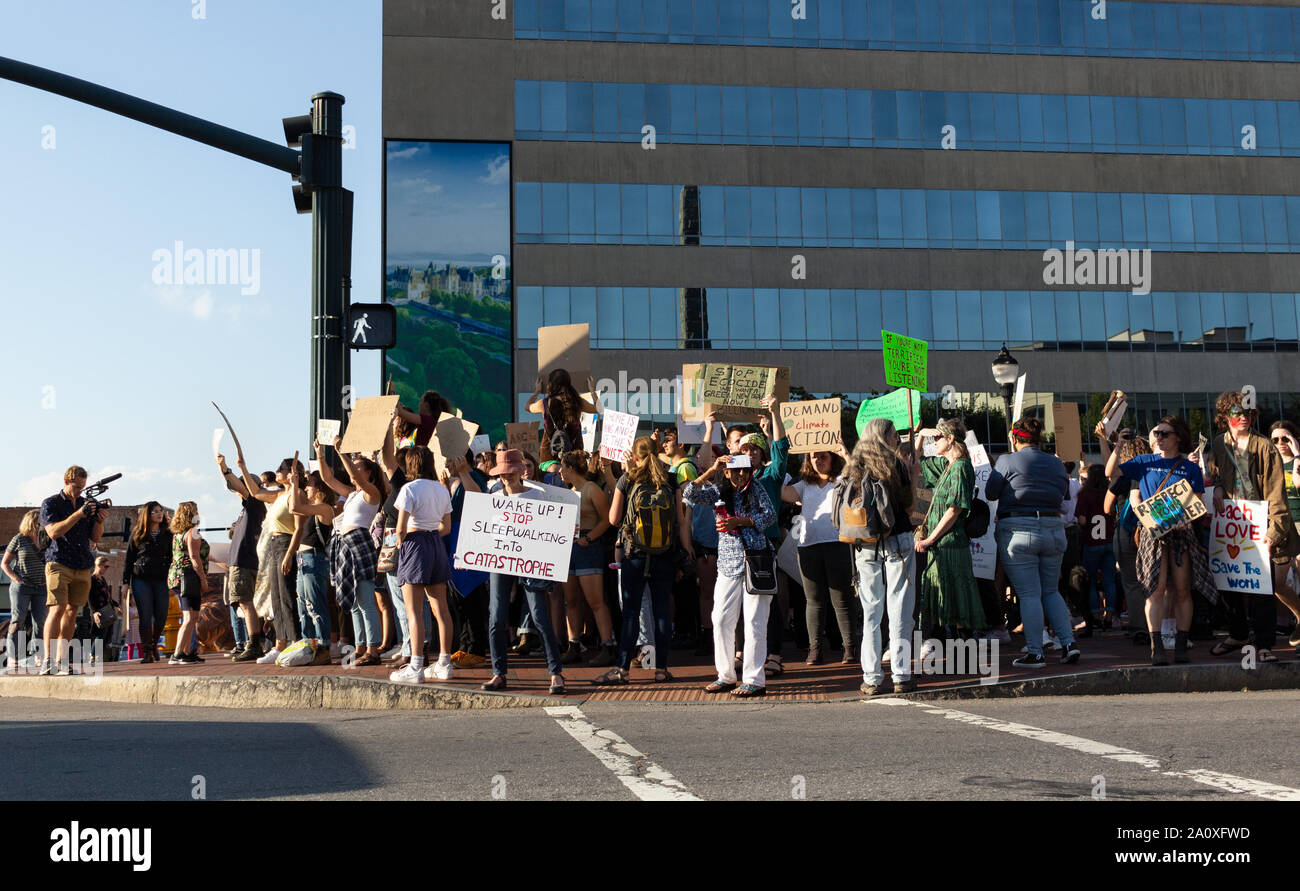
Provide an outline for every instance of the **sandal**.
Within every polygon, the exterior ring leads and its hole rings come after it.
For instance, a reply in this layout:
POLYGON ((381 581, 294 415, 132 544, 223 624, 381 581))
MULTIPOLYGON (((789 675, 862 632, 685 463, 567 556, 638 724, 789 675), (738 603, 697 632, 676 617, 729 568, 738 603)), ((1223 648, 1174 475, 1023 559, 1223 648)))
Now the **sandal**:
POLYGON ((654 673, 654 678, 653 683, 665 683, 675 681, 674 676, 666 669, 656 669, 654 673))
POLYGON ((1268 649, 1260 649, 1257 654, 1257 661, 1260 663, 1275 663, 1279 661, 1277 656, 1268 649))
POLYGON ((624 686, 628 685, 628 679, 622 669, 615 668, 592 680, 592 684, 598 686, 624 686))
POLYGON ((1224 656, 1238 651, 1248 642, 1244 641, 1238 642, 1229 637, 1222 641, 1216 643, 1210 650, 1210 654, 1216 656, 1224 656))
POLYGON ((765 696, 766 691, 765 687, 758 686, 750 684, 743 684, 731 691, 730 695, 740 698, 745 698, 765 696))
MULTIPOLYGON (((764 666, 764 672, 766 677, 780 677, 784 672, 783 664, 781 660, 781 656, 776 654, 772 654, 768 656, 764 666)), ((761 695, 759 694, 748 694, 751 695, 761 695)))
POLYGON ((727 683, 719 681, 715 681, 702 688, 704 692, 712 694, 727 692, 734 690, 738 685, 734 683, 727 683))
POLYGON ((562 681, 561 683, 551 683, 549 690, 549 694, 559 696, 566 695, 567 691, 565 685, 562 681))
POLYGON ((381 664, 381 658, 376 654, 369 651, 366 655, 358 659, 353 663, 355 667, 361 667, 381 664))

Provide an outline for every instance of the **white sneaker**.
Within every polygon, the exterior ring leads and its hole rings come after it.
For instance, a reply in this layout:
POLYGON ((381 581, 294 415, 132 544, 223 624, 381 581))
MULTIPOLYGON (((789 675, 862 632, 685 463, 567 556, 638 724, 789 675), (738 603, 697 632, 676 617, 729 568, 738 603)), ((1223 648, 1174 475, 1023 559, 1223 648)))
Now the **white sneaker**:
POLYGON ((933 640, 928 640, 921 645, 920 658, 924 662, 927 658, 932 659, 939 648, 933 640))
POLYGON ((386 660, 398 658, 402 653, 402 646, 399 644, 380 654, 380 658, 386 660))
POLYGON ((408 664, 399 670, 390 673, 390 681, 397 683, 420 684, 423 680, 421 672, 408 663, 408 664))
POLYGON ((267 652, 256 660, 256 664, 275 664, 280 652, 277 647, 272 647, 272 649, 267 652))
POLYGON ((1058 639, 1045 630, 1043 644, 1044 649, 1054 651, 1061 650, 1062 648, 1058 639))
MULTIPOLYGON (((882 665, 891 663, 892 655, 890 648, 886 647, 883 652, 881 658, 882 665)), ((879 686, 878 684, 875 686, 879 686)))
POLYGON ((426 667, 423 673, 423 677, 425 681, 442 680, 451 680, 454 674, 454 666, 449 662, 444 665, 439 663, 435 663, 426 667))
POLYGON ((183 660, 179 658, 179 654, 173 652, 173 655, 169 658, 168 663, 170 665, 175 665, 184 664, 183 660))

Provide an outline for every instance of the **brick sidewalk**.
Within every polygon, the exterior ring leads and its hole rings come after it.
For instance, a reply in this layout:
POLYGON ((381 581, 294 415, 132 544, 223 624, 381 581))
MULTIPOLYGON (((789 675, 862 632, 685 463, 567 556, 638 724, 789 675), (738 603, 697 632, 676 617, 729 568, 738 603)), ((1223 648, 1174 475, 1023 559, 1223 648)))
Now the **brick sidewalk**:
MULTIPOLYGON (((674 701, 693 702, 742 701, 729 696, 706 695, 701 688, 716 677, 711 658, 694 656, 690 650, 676 650, 669 654, 673 683, 653 684, 653 673, 634 666, 628 687, 594 687, 590 682, 605 670, 577 665, 565 666, 569 695, 597 701, 674 701)), ((1121 631, 1099 632, 1093 638, 1079 641, 1083 656, 1076 665, 1060 665, 1058 653, 1047 653, 1048 663, 1044 669, 1016 669, 1011 664, 1024 642, 1020 636, 999 648, 998 681, 1002 683, 1104 670, 1149 667, 1149 648, 1135 645, 1121 631)), ((211 653, 201 665, 142 665, 139 661, 105 664, 106 677, 132 677, 166 675, 208 677, 340 675, 386 681, 391 668, 386 665, 344 670, 340 665, 294 668, 231 663, 228 658, 211 653)), ((786 670, 781 677, 769 679, 767 699, 790 701, 826 701, 855 697, 862 679, 860 666, 840 664, 837 658, 830 664, 809 667, 801 662, 805 651, 785 647, 786 670)), ((543 657, 510 657, 509 692, 547 696, 550 678, 543 657)), ((918 691, 937 691, 978 682, 978 675, 917 674, 918 691)), ((437 682, 437 686, 475 690, 492 676, 490 667, 456 670, 453 680, 437 682)), ((1214 657, 1209 654, 1212 641, 1196 641, 1191 652, 1192 665, 1231 665, 1241 657, 1214 657)), ((1293 661, 1298 655, 1282 638, 1275 652, 1281 662, 1293 661)), ((887 668, 882 693, 891 691, 887 668)), ((828 659, 840 655, 833 650, 828 659)))

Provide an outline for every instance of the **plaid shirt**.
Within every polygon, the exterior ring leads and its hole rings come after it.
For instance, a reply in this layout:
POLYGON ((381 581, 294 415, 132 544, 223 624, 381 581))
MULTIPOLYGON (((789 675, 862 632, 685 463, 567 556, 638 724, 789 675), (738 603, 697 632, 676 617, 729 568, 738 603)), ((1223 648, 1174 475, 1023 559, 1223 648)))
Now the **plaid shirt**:
POLYGON ((356 590, 359 582, 369 581, 373 582, 377 575, 377 551, 368 529, 354 528, 346 533, 332 535, 329 544, 330 568, 331 581, 335 587, 336 598, 341 610, 350 610, 356 601, 356 590))

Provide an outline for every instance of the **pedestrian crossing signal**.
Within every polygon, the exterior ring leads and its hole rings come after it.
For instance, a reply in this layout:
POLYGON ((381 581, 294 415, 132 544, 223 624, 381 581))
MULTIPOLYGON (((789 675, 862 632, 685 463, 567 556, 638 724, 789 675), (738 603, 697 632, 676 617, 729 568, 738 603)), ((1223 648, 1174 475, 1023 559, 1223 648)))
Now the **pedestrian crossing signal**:
POLYGON ((371 349, 393 349, 396 344, 396 323, 395 308, 389 304, 351 304, 349 308, 347 329, 350 348, 358 350, 371 349))

